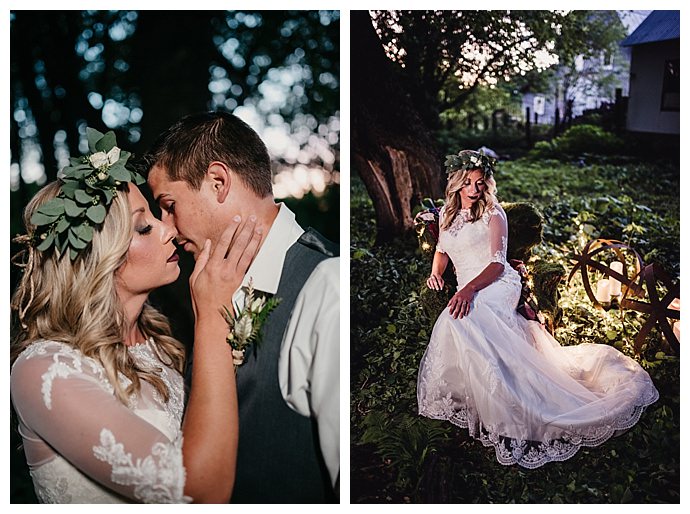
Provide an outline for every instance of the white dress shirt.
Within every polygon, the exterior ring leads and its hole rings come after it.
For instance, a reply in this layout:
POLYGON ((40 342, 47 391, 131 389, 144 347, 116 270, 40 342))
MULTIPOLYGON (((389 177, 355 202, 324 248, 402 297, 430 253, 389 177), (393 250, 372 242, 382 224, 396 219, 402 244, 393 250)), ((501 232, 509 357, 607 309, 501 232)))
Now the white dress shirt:
MULTIPOLYGON (((297 298, 283 337, 278 367, 279 371, 279 383, 283 399, 292 410, 306 417, 314 417, 317 422, 321 449, 333 486, 339 474, 339 292, 339 257, 325 259, 319 263, 307 280, 297 298)), ((241 285, 246 287, 251 277, 253 288, 274 295, 277 291, 287 250, 297 241, 304 231, 296 222, 294 213, 285 205, 281 203, 279 212, 241 285)), ((232 298, 239 306, 243 305, 244 294, 241 287, 232 298)))

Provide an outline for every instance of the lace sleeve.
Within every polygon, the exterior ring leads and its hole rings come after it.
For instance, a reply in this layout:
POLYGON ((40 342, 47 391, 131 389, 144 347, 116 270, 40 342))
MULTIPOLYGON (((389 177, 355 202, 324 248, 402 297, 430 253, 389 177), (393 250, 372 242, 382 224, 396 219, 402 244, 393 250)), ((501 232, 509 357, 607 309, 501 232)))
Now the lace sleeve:
POLYGON ((496 262, 505 265, 506 260, 508 237, 508 230, 506 214, 500 206, 496 205, 492 210, 488 226, 489 230, 491 258, 491 262, 496 262))
MULTIPOLYGON (((50 342, 35 343, 16 360, 11 373, 11 397, 21 425, 87 476, 119 494, 144 503, 169 503, 190 501, 184 496, 185 470, 183 465, 181 432, 174 442, 116 399, 100 365, 64 344, 50 342)), ((47 461, 32 462, 27 448, 27 456, 30 466, 38 466, 47 461)))

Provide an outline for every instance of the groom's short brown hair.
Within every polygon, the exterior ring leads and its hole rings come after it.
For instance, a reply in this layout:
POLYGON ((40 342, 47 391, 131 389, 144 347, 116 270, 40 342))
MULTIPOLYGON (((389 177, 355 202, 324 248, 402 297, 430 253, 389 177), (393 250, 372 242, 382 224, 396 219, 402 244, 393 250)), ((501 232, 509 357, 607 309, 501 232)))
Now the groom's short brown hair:
POLYGON ((226 112, 218 111, 193 114, 183 117, 161 134, 154 143, 143 159, 144 172, 147 173, 156 165, 163 167, 171 181, 185 180, 193 189, 200 189, 203 178, 211 162, 218 161, 225 163, 258 196, 262 198, 272 194, 271 167, 270 158, 265 145, 256 132, 238 117, 226 112))

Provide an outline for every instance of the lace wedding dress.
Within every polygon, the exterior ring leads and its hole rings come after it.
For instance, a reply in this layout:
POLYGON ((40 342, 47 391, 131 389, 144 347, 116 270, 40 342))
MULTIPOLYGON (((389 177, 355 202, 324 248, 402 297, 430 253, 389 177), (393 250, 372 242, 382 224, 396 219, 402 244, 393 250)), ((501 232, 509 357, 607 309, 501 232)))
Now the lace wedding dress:
POLYGON ((467 317, 453 319, 447 307, 437 320, 420 366, 417 390, 419 413, 429 418, 445 420, 464 428, 486 446, 493 446, 500 464, 518 464, 527 468, 536 468, 550 461, 562 461, 571 457, 583 446, 595 446, 631 427, 638 421, 644 408, 658 400, 658 394, 648 374, 635 361, 609 346, 585 343, 575 346, 561 346, 538 322, 528 321, 515 311, 521 292, 520 276, 506 261, 507 237, 507 220, 502 207, 496 206, 479 220, 469 223, 469 210, 459 212, 451 226, 440 232, 436 250, 448 254, 455 267, 459 290, 480 273, 491 262, 503 263, 505 269, 497 280, 476 294, 467 317))
MULTIPOLYGON (((65 344, 51 341, 39 341, 32 344, 16 359, 11 371, 11 396, 17 414, 25 452, 38 499, 43 503, 157 503, 190 502, 190 498, 184 496, 185 470, 183 466, 181 421, 184 407, 183 379, 179 373, 161 362, 156 352, 153 339, 127 348, 138 364, 149 369, 160 369, 159 375, 168 387, 171 399, 166 403, 151 385, 143 381, 140 394, 131 398, 128 408, 117 399, 100 363, 65 344)), ((121 376, 121 384, 128 385, 128 380, 121 376)))

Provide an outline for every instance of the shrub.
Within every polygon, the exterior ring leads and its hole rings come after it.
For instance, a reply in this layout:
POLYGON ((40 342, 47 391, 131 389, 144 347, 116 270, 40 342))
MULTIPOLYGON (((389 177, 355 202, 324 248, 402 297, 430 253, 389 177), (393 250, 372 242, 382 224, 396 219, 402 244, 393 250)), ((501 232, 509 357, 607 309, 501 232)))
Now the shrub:
POLYGON ((529 157, 533 159, 553 158, 570 159, 594 154, 601 155, 611 155, 623 150, 624 143, 621 139, 597 126, 586 124, 572 126, 562 135, 549 142, 543 141, 536 143, 534 149, 529 153, 529 157))

